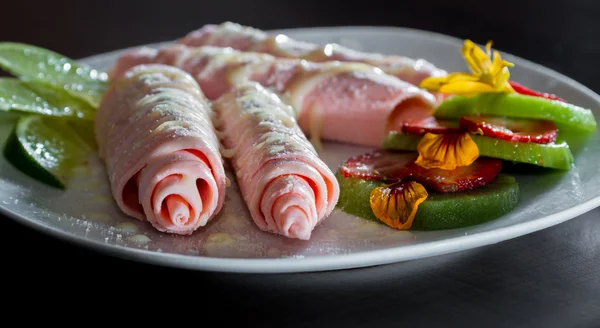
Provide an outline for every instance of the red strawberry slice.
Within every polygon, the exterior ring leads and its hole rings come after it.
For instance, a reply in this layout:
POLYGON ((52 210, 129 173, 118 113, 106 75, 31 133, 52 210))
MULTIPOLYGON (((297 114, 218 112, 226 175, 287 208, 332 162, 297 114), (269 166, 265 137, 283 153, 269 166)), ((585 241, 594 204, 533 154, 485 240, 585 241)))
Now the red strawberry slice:
POLYGON ((427 133, 442 134, 457 132, 461 132, 461 129, 457 122, 443 120, 439 120, 432 116, 424 118, 405 121, 402 123, 401 130, 403 133, 411 135, 423 136, 427 133))
POLYGON ((446 170, 435 168, 431 169, 427 169, 413 163, 408 166, 407 170, 415 181, 419 182, 439 192, 447 193, 480 188, 493 181, 501 171, 502 167, 502 161, 498 159, 488 158, 478 158, 475 162, 468 166, 457 167, 455 170, 446 170))
POLYGON ((392 152, 383 150, 376 150, 376 151, 365 153, 357 156, 351 157, 343 164, 340 170, 345 177, 355 177, 368 180, 376 180, 390 182, 400 179, 405 175, 404 171, 407 166, 416 160, 417 154, 413 152, 406 152, 396 151, 392 152))
POLYGON ((564 102, 564 99, 561 98, 553 94, 536 91, 526 87, 518 83, 513 81, 508 81, 511 86, 516 92, 520 94, 532 96, 545 98, 547 99, 560 101, 564 102))
POLYGON ((460 125, 464 128, 473 133, 478 133, 490 137, 514 142, 547 144, 556 141, 558 130, 554 122, 546 120, 540 120, 513 118, 486 116, 464 116, 460 118, 460 125))
POLYGON ((500 172, 502 167, 502 161, 498 159, 486 158, 479 158, 471 165, 450 170, 436 169, 426 169, 414 163, 417 157, 414 153, 394 152, 382 150, 372 152, 353 157, 347 160, 341 168, 341 173, 346 177, 352 177, 382 181, 392 183, 405 179, 414 180, 436 191, 446 193, 479 188, 494 180, 500 172))

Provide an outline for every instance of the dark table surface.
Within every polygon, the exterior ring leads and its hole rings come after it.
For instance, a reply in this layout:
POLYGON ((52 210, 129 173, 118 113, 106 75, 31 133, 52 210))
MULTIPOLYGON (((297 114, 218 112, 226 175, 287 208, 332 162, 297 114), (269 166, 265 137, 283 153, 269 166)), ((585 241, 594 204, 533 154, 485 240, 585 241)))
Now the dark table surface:
MULTIPOLYGON (((251 275, 197 272, 153 266, 109 257, 71 245, 26 228, 2 216, 0 222, 0 251, 3 281, 2 294, 15 309, 22 304, 39 309, 58 304, 71 315, 79 308, 87 309, 87 315, 101 312, 131 314, 131 306, 139 305, 148 314, 166 318, 184 315, 191 318, 218 317, 228 323, 240 322, 250 326, 377 326, 599 327, 600 321, 600 210, 595 210, 563 224, 498 244, 452 254, 403 263, 361 269, 316 273, 272 275, 251 275), (226 309, 230 315, 215 315, 217 309, 226 309), (89 306, 91 300, 100 300, 100 308, 89 306), (181 295, 192 298, 184 302, 181 295)), ((130 46, 176 38, 204 24, 228 20, 265 29, 313 26, 364 25, 404 26, 429 30, 482 42, 492 39, 505 50, 557 70, 600 92, 599 72, 600 44, 596 35, 600 29, 600 2, 591 0, 527 1, 506 0, 498 3, 434 1, 370 1, 361 3, 325 1, 235 1, 157 1, 129 2, 123 1, 3 2, 0 23, 0 40, 32 43, 77 58, 130 46)))

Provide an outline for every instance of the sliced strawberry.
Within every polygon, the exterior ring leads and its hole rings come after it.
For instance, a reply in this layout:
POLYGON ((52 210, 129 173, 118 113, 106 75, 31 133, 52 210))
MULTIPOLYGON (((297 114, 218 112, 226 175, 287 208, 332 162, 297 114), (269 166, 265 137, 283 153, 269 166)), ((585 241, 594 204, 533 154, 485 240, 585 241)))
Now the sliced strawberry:
POLYGON ((540 97, 552 100, 563 101, 565 100, 553 94, 536 91, 526 87, 518 83, 513 81, 509 81, 509 83, 516 92, 520 94, 538 97, 540 97))
POLYGON ((411 135, 423 136, 427 133, 441 134, 457 132, 461 131, 461 129, 457 122, 443 120, 439 120, 432 116, 421 119, 410 120, 402 122, 401 130, 403 133, 411 135))
POLYGON ((498 159, 480 158, 470 165, 465 167, 459 167, 453 170, 433 169, 427 169, 413 163, 418 155, 380 150, 353 157, 347 160, 341 168, 341 173, 346 177, 354 177, 364 179, 376 180, 391 183, 405 179, 414 180, 436 191, 446 193, 479 188, 494 180, 500 172, 502 167, 502 161, 498 159))
POLYGON ((457 167, 455 170, 431 169, 427 169, 413 163, 408 166, 407 170, 415 181, 419 182, 439 192, 447 193, 480 188, 491 182, 497 177, 501 170, 502 166, 502 161, 498 159, 486 158, 478 158, 475 162, 468 166, 457 167))
POLYGON ((513 118, 486 116, 475 116, 464 116, 460 118, 460 125, 464 128, 473 133, 478 133, 490 137, 514 142, 547 144, 556 141, 558 130, 554 122, 546 120, 540 120, 513 118))
POLYGON ((363 179, 385 181, 390 182, 402 177, 404 174, 403 172, 408 165, 416 160, 417 156, 414 152, 394 152, 382 150, 375 151, 348 158, 339 171, 346 177, 355 177, 363 179))

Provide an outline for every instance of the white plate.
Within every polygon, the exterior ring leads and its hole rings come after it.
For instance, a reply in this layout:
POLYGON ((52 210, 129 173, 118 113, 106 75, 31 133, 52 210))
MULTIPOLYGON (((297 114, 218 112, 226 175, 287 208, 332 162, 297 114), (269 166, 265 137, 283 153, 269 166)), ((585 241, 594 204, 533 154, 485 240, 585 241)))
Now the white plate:
MULTIPOLYGON (((600 133, 596 133, 587 147, 576 155, 577 168, 567 173, 519 176, 522 198, 517 210, 504 217, 488 223, 464 229, 430 232, 414 232, 398 231, 336 211, 326 222, 317 228, 309 242, 291 240, 261 232, 253 225, 235 187, 230 189, 223 212, 209 226, 188 237, 159 234, 148 225, 122 215, 112 201, 102 165, 93 157, 89 168, 80 170, 81 176, 66 192, 61 192, 30 179, 0 158, 0 210, 16 220, 60 238, 120 257, 168 266, 204 270, 239 272, 297 272, 353 268, 409 260, 458 251, 494 243, 536 231, 571 219, 600 205, 599 170, 600 133)), ((449 71, 466 70, 459 50, 463 41, 432 33, 400 28, 337 27, 288 30, 282 31, 295 38, 320 43, 335 42, 367 51, 422 57, 449 71)), ((522 59, 503 54, 517 66, 512 70, 514 79, 532 87, 559 94, 571 102, 592 109, 598 118, 600 111, 600 97, 575 81, 550 70, 522 59)), ((323 157, 334 171, 347 156, 361 153, 367 149, 341 145, 327 145, 323 157)), ((113 52, 81 60, 101 69, 107 69, 119 53, 113 52)), ((4 144, 11 122, 4 121, 0 127, 0 142, 4 144)))

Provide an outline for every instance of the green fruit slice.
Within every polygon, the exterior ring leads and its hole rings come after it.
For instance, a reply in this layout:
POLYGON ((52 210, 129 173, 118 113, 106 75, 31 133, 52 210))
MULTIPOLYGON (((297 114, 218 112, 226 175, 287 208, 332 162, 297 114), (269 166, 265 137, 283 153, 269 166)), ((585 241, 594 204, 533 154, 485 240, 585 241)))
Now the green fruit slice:
POLYGON ((20 117, 5 143, 4 154, 5 158, 18 169, 31 177, 56 188, 65 189, 70 176, 71 169, 83 163, 91 150, 90 146, 84 141, 67 121, 51 117, 34 115, 26 115, 20 117))
POLYGON ((32 81, 27 82, 12 78, 0 78, 0 111, 6 111, 13 110, 51 116, 81 119, 88 120, 93 120, 95 109, 85 102, 73 97, 64 90, 53 88, 41 83, 32 81))
MULTIPOLYGON (((496 219, 512 211, 518 204, 520 195, 518 185, 514 177, 500 174, 495 181, 483 187, 473 190, 463 191, 456 193, 443 193, 429 192, 428 198, 419 205, 411 230, 439 230, 461 228, 476 225, 496 219)), ((380 222, 373 213, 370 206, 370 194, 373 189, 384 183, 352 177, 347 178, 338 172, 336 176, 340 184, 340 195, 337 207, 348 214, 360 217, 364 219, 380 222)))
POLYGON ((32 45, 10 42, 1 42, 0 47, 0 68, 14 75, 22 80, 39 82, 60 89, 64 90, 70 94, 87 102, 96 109, 107 88, 107 74, 82 64, 55 52, 32 45))
MULTIPOLYGON (((472 134, 471 138, 478 145, 480 156, 496 158, 508 161, 524 163, 550 168, 564 170, 570 170, 574 164, 574 158, 568 144, 563 141, 548 144, 528 143, 518 143, 472 134)), ((417 151, 417 146, 422 137, 393 132, 387 135, 383 145, 383 149, 412 150, 417 151)))
POLYGON ((81 141, 85 142, 87 146, 94 151, 97 151, 98 147, 95 132, 94 121, 86 120, 70 120, 66 122, 72 129, 72 130, 76 132, 79 137, 81 141))
POLYGON ((485 115, 548 120, 555 122, 560 129, 571 131, 591 132, 595 130, 597 124, 593 113, 588 109, 564 102, 537 97, 513 93, 509 94, 491 93, 482 93, 471 97, 455 96, 448 99, 441 103, 434 113, 434 117, 442 119, 457 119, 463 116, 480 114, 485 115))

